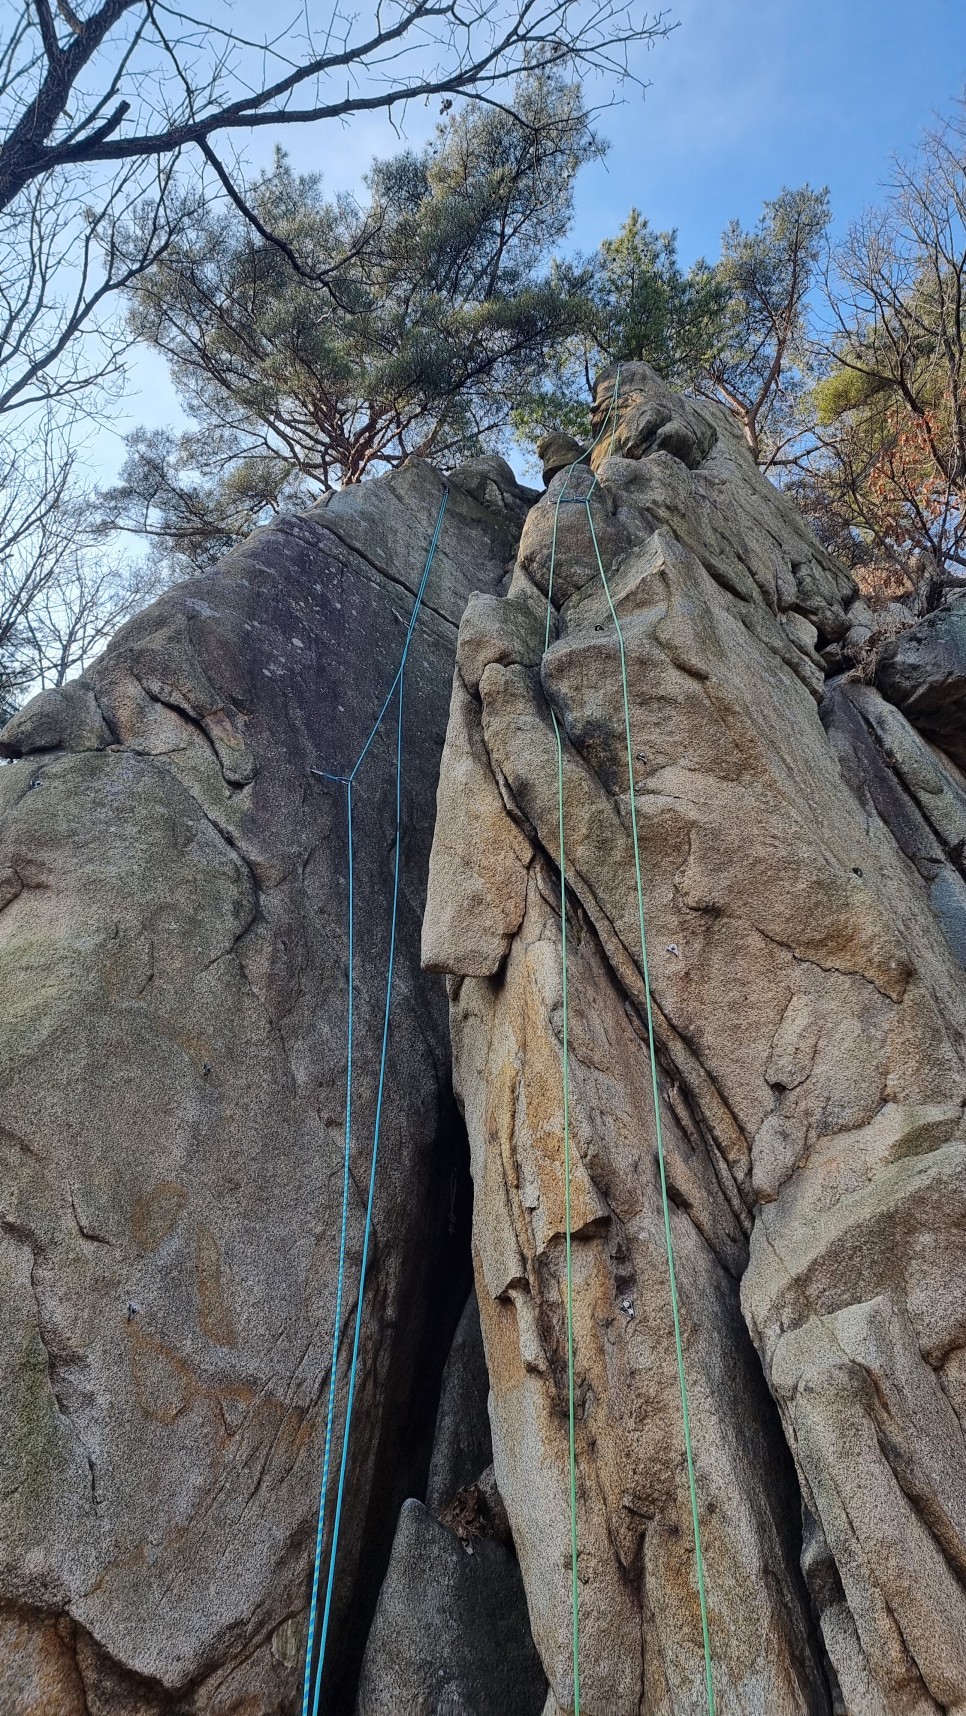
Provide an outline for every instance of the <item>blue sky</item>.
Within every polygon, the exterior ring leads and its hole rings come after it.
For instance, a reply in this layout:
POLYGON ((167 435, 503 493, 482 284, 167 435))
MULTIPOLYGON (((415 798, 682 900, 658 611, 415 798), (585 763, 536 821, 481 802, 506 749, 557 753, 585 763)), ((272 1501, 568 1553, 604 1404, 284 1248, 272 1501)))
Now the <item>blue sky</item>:
MULTIPOLYGON (((669 8, 679 25, 670 36, 639 56, 638 68, 651 82, 644 100, 636 92, 603 116, 601 128, 612 144, 607 161, 587 168, 578 184, 573 243, 586 250, 616 231, 633 204, 658 228, 678 227, 682 262, 703 253, 713 260, 722 228, 732 216, 749 225, 783 185, 829 185, 836 226, 845 227, 888 181, 891 156, 911 152, 920 132, 938 114, 950 112, 966 84, 966 0, 678 0, 669 8)), ((385 122, 367 120, 346 128, 293 129, 280 138, 299 167, 320 171, 331 189, 354 188, 372 155, 392 153, 400 141, 385 122)), ((106 474, 118 468, 123 431, 139 422, 157 425, 177 419, 177 404, 161 360, 148 356, 131 365, 129 397, 95 450, 95 461, 106 474)), ((416 144, 430 131, 437 115, 417 109, 408 117, 407 136, 416 144)), ((267 161, 272 141, 262 133, 248 159, 254 167, 267 161)), ((257 16, 254 0, 243 0, 233 14, 238 21, 257 16)))
POLYGON ((714 253, 724 223, 735 215, 747 225, 783 185, 829 185, 836 222, 847 224, 887 180, 891 155, 911 150, 921 130, 937 112, 950 112, 966 81, 966 0, 767 0, 676 0, 679 28, 645 57, 651 86, 643 103, 629 104, 604 122, 613 144, 608 166, 587 171, 580 190, 579 238, 588 245, 614 230, 634 202, 657 227, 679 227, 682 258, 714 253))

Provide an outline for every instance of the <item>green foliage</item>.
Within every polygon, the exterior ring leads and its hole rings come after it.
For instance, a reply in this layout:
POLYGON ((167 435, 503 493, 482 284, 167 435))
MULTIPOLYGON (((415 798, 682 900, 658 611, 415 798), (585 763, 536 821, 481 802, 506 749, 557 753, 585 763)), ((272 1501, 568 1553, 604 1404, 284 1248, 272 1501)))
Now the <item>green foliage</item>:
POLYGON ((656 232, 635 208, 616 237, 603 242, 595 259, 571 267, 568 278, 571 297, 585 299, 579 332, 558 351, 552 379, 519 406, 514 418, 521 432, 563 428, 574 434, 586 433, 589 421, 586 402, 593 373, 602 363, 647 361, 672 385, 718 399, 737 417, 755 459, 767 463, 799 432, 799 406, 811 382, 807 306, 830 216, 827 192, 805 186, 766 203, 757 225, 749 232, 733 221, 723 233, 721 258, 712 265, 699 258, 686 272, 678 261, 676 232, 656 232))
POLYGON ((615 362, 647 361, 671 384, 690 386, 705 367, 716 344, 726 306, 726 296, 716 271, 701 258, 685 274, 677 259, 677 232, 654 232, 637 209, 633 209, 616 238, 602 242, 593 288, 596 339, 602 354, 615 362))
POLYGON ((199 427, 176 440, 136 436, 114 505, 121 517, 152 529, 167 546, 197 565, 272 509, 419 454, 447 462, 491 445, 507 432, 511 400, 532 387, 554 351, 580 324, 584 306, 546 262, 572 218, 573 180, 582 162, 599 150, 575 87, 555 73, 530 73, 519 82, 512 112, 477 105, 450 114, 428 147, 375 163, 367 178, 368 202, 326 197, 320 178, 296 174, 281 153, 248 198, 261 226, 281 243, 258 237, 236 211, 206 211, 187 242, 173 248, 138 285, 132 311, 136 333, 167 354, 183 401, 199 427))
POLYGON ((521 438, 531 438, 554 429, 582 437, 589 432, 589 401, 594 371, 611 362, 646 361, 674 386, 694 386, 710 355, 724 310, 724 296, 713 269, 700 259, 686 272, 679 266, 675 232, 655 232, 638 210, 633 208, 616 238, 603 241, 596 256, 558 265, 557 280, 562 296, 580 310, 577 332, 559 345, 539 389, 517 402, 513 421, 521 438))
POLYGON ((760 463, 770 463, 782 449, 797 439, 801 426, 797 407, 811 384, 808 306, 831 216, 827 189, 815 191, 807 184, 795 190, 783 189, 775 199, 766 202, 756 227, 746 231, 734 220, 723 233, 721 257, 715 271, 725 294, 726 309, 715 350, 708 365, 701 389, 720 398, 738 418, 752 453, 760 463))
POLYGON ((816 382, 811 393, 811 403, 816 423, 823 428, 832 425, 846 413, 857 409, 868 402, 878 390, 870 380, 857 369, 839 361, 833 368, 816 382))

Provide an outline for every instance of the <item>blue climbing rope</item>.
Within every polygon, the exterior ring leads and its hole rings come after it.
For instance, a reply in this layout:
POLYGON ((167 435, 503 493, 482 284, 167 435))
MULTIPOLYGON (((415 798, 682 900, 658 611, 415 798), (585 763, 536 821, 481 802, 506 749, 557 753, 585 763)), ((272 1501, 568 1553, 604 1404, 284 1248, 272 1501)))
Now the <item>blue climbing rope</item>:
POLYGON ((346 781, 348 865, 348 996, 346 1096, 342 1202, 338 1270, 321 1485, 321 1498, 318 1514, 306 1653, 302 1711, 307 1716, 310 1694, 311 1666, 314 1649, 325 1520, 325 1499, 328 1487, 333 1431, 338 1356, 345 1271, 350 1171, 354 1007, 353 1003, 354 951, 354 899, 352 809, 352 778, 346 781))
POLYGON ((318 1517, 303 1682, 302 1716, 318 1716, 322 1679, 330 1622, 346 1477, 352 1417, 358 1375, 364 1295, 371 1236, 375 1188, 385 1091, 392 990, 396 945, 401 856, 403 732, 405 670, 409 651, 438 547, 449 495, 445 485, 395 677, 375 722, 351 770, 345 775, 318 768, 311 770, 320 779, 342 785, 346 788, 348 874, 348 962, 347 1059, 342 1201, 335 1312, 318 1517), (351 1157, 354 1005, 354 916, 353 789, 364 761, 396 695, 397 701, 395 778, 395 837, 392 912, 373 1140, 345 1418, 317 1662, 313 1672, 326 1517, 326 1502, 331 1464, 342 1306, 344 1297, 351 1157))

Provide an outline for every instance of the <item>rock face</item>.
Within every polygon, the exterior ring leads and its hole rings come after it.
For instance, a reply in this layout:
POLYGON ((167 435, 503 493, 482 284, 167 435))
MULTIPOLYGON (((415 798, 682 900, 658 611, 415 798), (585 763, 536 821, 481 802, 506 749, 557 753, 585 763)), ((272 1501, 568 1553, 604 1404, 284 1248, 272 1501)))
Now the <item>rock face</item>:
MULTIPOLYGON (((32 702, 3 733, 0 778, 0 1365, 0 1704, 5 1716, 242 1716, 279 1716, 297 1709, 335 1295, 346 1061, 345 792, 309 772, 351 766, 392 681, 443 488, 435 471, 414 465, 258 534, 211 575, 178 587, 128 625, 82 681, 32 702)), ((465 1142, 451 1097, 444 991, 417 962, 432 813, 458 620, 469 592, 497 589, 529 501, 499 459, 458 471, 407 674, 400 923, 375 1234, 325 1710, 351 1710, 365 1636, 404 1496, 423 1493, 442 1364, 467 1291, 465 1142)), ((388 944, 395 792, 394 731, 374 743, 355 793, 357 907, 356 1103, 342 1374, 336 1422, 341 1424, 370 1149, 388 944)))
POLYGON ((884 649, 877 666, 876 681, 885 696, 899 707, 927 738, 944 747, 957 765, 966 768, 966 600, 960 596, 946 607, 931 614, 884 649))
MULTIPOLYGON (((870 614, 852 584, 758 471, 725 413, 675 396, 641 364, 599 383, 590 470, 573 443, 545 445, 546 495, 523 491, 500 459, 477 459, 454 474, 440 551, 406 669, 401 890, 385 1109, 356 1411, 323 1708, 327 1716, 561 1716, 573 1712, 565 1235, 561 862, 566 876, 581 1697, 582 1716, 704 1716, 704 1661, 651 1088, 621 672, 623 646, 663 1128, 718 1716, 966 1716, 966 797, 961 602, 887 645, 868 684, 870 614)), ((417 462, 270 529, 127 625, 83 680, 29 704, 0 736, 0 1002, 0 1713, 16 1716, 297 1716, 335 1300, 346 1078, 346 795, 336 776, 351 767, 393 680, 442 491, 439 474, 417 462)), ((337 1426, 344 1410, 383 1024, 396 801, 394 732, 375 739, 353 794, 356 956, 352 1180, 337 1426)))
POLYGON ((510 1550, 495 1540, 480 1537, 466 1547, 417 1500, 408 1500, 401 1513, 388 1572, 381 1593, 362 1676, 356 1716, 514 1716, 540 1716, 547 1685, 530 1636, 519 1569, 510 1550))
MULTIPOLYGON (((676 398, 642 365, 598 385, 591 510, 624 639, 662 1108, 718 1711, 724 1716, 915 1716, 966 1709, 966 1012, 962 893, 966 798, 957 768, 876 691, 824 675, 863 613, 853 586, 754 467, 723 411, 676 398)), ((581 504, 561 507, 547 648, 547 595, 560 473, 529 517, 507 597, 475 596, 462 621, 422 944, 427 967, 449 973, 454 1069, 472 1156, 474 1262, 490 1382, 495 1471, 519 1555, 535 1639, 550 1685, 546 1716, 573 1711, 561 1102, 562 1001, 556 716, 561 736, 567 891, 582 1712, 587 1716, 674 1716, 707 1708, 649 1078, 618 641, 581 504)))
POLYGON ((902 853, 915 867, 927 887, 936 920, 959 963, 966 967, 966 780, 948 757, 936 751, 902 714, 875 689, 865 684, 841 681, 829 689, 820 711, 846 780, 868 815, 885 823, 902 853))
POLYGON ((444 1370, 426 1490, 426 1504, 438 1515, 458 1492, 474 1482, 493 1463, 492 1444, 487 1407, 489 1383, 475 1290, 470 1296, 462 1314, 444 1370))
POLYGON ((540 1716, 548 1687, 529 1629, 526 1600, 504 1508, 493 1478, 492 1447, 487 1408, 489 1386, 475 1291, 463 1311, 444 1371, 424 1506, 416 1499, 407 1500, 401 1512, 390 1562, 369 1637, 355 1716, 506 1716, 540 1716))

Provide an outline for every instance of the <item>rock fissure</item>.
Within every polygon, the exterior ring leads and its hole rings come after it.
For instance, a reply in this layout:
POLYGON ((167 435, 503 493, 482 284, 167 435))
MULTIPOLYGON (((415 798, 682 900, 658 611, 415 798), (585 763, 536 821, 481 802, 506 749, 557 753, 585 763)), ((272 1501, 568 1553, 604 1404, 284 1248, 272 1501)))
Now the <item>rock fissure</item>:
MULTIPOLYGON (((415 592, 405 580, 397 576, 387 567, 368 555, 355 543, 336 529, 328 518, 324 526, 325 531, 371 569, 379 579, 398 589, 405 590, 408 596, 414 598, 415 592)), ((458 627, 458 620, 436 607, 425 595, 420 606, 455 633, 458 627)), ((392 610, 398 622, 407 627, 411 616, 401 615, 392 610)))
POLYGON ((807 954, 797 947, 755 924, 756 932, 765 940, 787 952, 797 964, 813 966, 817 969, 828 974, 834 973, 867 983, 885 1000, 893 1004, 899 1004, 902 999, 905 985, 912 975, 911 966, 898 972, 887 981, 876 971, 864 972, 856 969, 852 963, 835 963, 830 960, 824 962, 814 954, 807 954), (897 993, 900 981, 904 987, 897 993))

